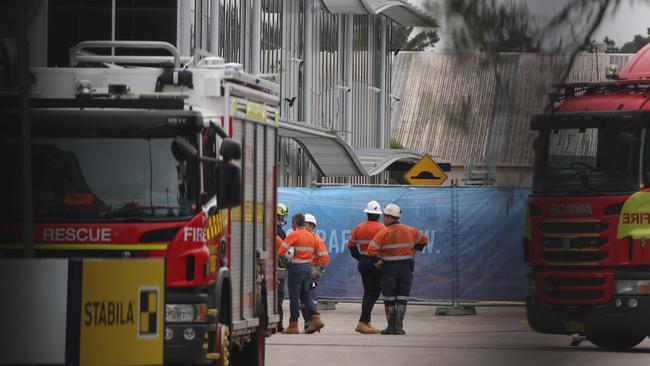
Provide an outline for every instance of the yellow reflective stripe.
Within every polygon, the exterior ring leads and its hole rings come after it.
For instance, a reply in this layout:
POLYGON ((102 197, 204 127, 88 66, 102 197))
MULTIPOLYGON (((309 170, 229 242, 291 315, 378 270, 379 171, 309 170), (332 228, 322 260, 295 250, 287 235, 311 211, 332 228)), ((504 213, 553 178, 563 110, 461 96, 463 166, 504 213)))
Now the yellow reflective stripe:
POLYGON ((314 252, 314 248, 312 247, 299 247, 298 246, 294 247, 296 251, 310 252, 314 252))
MULTIPOLYGON (((141 250, 167 250, 167 244, 160 243, 148 244, 96 244, 74 243, 67 243, 65 244, 35 244, 33 248, 41 250, 130 250, 134 251, 141 250)), ((23 249, 25 246, 18 244, 9 244, 5 245, 0 245, 0 249, 23 249)))
POLYGON ((414 244, 410 243, 401 243, 399 244, 391 244, 385 245, 384 244, 383 249, 388 249, 405 248, 409 248, 414 246, 414 244))
POLYGON ((293 259, 293 263, 301 264, 306 263, 311 263, 312 261, 313 260, 303 259, 293 259))
POLYGON ((420 241, 425 237, 423 236, 425 235, 421 234, 416 238, 415 243, 420 243, 420 241))
POLYGON ((281 246, 287 249, 291 248, 290 247, 286 242, 282 242, 281 246))
POLYGON ((328 252, 327 251, 323 251, 316 254, 318 256, 327 256, 328 254, 328 252))
POLYGON ((387 261, 393 261, 402 260, 411 259, 414 257, 410 255, 392 256, 388 255, 384 255, 383 257, 382 255, 382 260, 387 261))
POLYGON ((379 250, 381 250, 381 248, 378 244, 373 241, 371 241, 369 245, 379 250))

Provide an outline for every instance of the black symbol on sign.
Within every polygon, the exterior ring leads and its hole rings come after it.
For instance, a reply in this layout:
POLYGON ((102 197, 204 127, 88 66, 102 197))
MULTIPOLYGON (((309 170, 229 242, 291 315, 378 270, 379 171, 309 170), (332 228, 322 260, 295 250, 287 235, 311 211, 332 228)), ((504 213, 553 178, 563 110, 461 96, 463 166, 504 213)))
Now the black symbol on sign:
POLYGON ((426 171, 422 171, 416 176, 412 176, 411 179, 443 179, 440 177, 436 177, 432 172, 426 171))
POLYGON ((157 322, 158 320, 158 289, 155 288, 139 289, 140 300, 139 313, 139 327, 138 332, 139 336, 149 337, 158 335, 158 326, 157 322))

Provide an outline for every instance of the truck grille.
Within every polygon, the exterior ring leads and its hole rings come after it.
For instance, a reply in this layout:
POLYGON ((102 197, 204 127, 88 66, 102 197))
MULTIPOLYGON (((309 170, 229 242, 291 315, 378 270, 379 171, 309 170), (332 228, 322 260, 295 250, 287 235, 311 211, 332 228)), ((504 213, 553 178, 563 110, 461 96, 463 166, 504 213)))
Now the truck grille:
POLYGON ((540 230, 546 233, 599 233, 604 231, 608 229, 609 225, 608 224, 594 221, 595 222, 544 222, 539 224, 540 230))
POLYGON ((582 262, 588 262, 592 263, 601 261, 607 257, 607 252, 591 251, 561 251, 544 251, 542 254, 542 258, 543 258, 550 262, 567 262, 571 263, 582 262))
POLYGON ((564 272, 562 273, 539 273, 537 283, 540 298, 543 302, 561 304, 600 304, 608 302, 611 297, 611 288, 613 277, 611 273, 588 273, 564 272))
POLYGON ((601 246, 607 243, 607 237, 543 237, 541 241, 542 245, 546 248, 570 248, 574 249, 587 248, 593 248, 601 246))
POLYGON ((609 252, 608 243, 608 237, 603 232, 609 228, 609 224, 593 220, 591 221, 548 221, 539 223, 538 229, 542 232, 540 240, 541 250, 540 257, 550 265, 595 265, 607 260, 609 252))

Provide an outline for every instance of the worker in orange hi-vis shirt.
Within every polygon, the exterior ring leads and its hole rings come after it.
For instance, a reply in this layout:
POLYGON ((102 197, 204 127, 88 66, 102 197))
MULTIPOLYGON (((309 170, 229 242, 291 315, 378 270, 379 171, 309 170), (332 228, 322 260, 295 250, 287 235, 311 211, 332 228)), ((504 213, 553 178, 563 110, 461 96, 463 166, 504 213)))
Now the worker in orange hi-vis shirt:
POLYGON ((388 326, 380 334, 393 334, 404 335, 403 324, 412 281, 412 273, 414 269, 414 255, 416 250, 422 251, 428 242, 428 238, 415 228, 400 223, 401 210, 396 204, 388 204, 383 211, 385 228, 375 235, 368 248, 368 256, 373 257, 374 265, 382 270, 382 290, 388 326))
POLYGON ((309 325, 305 332, 309 334, 313 333, 321 329, 324 325, 309 292, 309 288, 311 284, 312 262, 317 252, 319 245, 319 240, 310 232, 305 229, 305 216, 299 212, 292 217, 292 225, 296 229, 288 234, 285 240, 278 249, 278 256, 286 256, 292 247, 294 251, 292 262, 289 268, 288 281, 288 285, 290 301, 290 319, 289 326, 285 329, 284 334, 299 334, 298 321, 300 313, 300 302, 305 304, 310 315, 309 325))
POLYGON ((376 234, 385 227, 379 220, 382 213, 380 204, 374 200, 367 203, 366 207, 363 211, 367 216, 367 220, 354 228, 348 243, 348 248, 352 257, 358 261, 357 267, 362 279, 363 289, 364 288, 361 311, 361 315, 354 331, 364 334, 377 334, 380 332, 370 324, 372 310, 381 293, 381 272, 373 264, 372 258, 368 256, 368 248, 369 244, 376 234))
MULTIPOLYGON (((317 223, 315 216, 308 213, 305 216, 305 229, 313 234, 318 241, 318 247, 312 261, 312 266, 310 290, 311 297, 317 308, 317 286, 318 280, 325 274, 325 268, 329 262, 329 255, 325 243, 320 236, 316 234, 315 230, 317 223)), ((305 330, 309 327, 310 318, 305 304, 301 304, 301 311, 305 324, 305 330)))

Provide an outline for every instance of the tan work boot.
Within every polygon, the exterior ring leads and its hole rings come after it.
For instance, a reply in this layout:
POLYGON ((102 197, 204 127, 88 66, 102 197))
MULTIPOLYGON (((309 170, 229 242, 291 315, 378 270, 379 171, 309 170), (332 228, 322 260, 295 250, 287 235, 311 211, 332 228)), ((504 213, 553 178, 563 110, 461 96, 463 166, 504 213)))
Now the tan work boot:
POLYGON ((360 333, 363 334, 376 334, 380 331, 376 329, 371 326, 369 322, 365 322, 359 321, 356 328, 355 327, 355 331, 360 333))
POLYGON ((289 322, 289 326, 281 333, 286 334, 299 334, 298 321, 296 320, 292 320, 289 322))
POLYGON ((310 319, 309 325, 305 331, 306 334, 312 334, 324 327, 324 324, 321 319, 319 314, 313 314, 310 319))
POLYGON ((371 332, 367 334, 379 334, 380 332, 380 330, 373 327, 369 321, 367 324, 370 331, 371 332))

